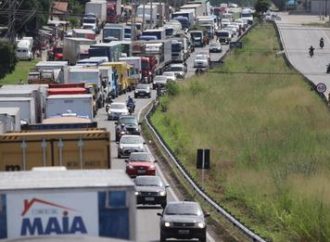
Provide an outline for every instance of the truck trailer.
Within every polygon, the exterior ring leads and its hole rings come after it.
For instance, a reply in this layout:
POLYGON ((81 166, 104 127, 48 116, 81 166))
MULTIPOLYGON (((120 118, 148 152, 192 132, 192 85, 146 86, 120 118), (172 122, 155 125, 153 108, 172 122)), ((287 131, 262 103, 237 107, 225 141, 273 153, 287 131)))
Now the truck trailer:
POLYGON ((67 170, 57 167, 56 169, 44 168, 31 171, 11 172, 0 172, 0 240, 4 239, 15 240, 21 239, 25 241, 32 237, 37 238, 41 241, 45 238, 55 236, 71 236, 85 241, 84 236, 103 237, 134 241, 136 240, 136 203, 134 182, 127 176, 123 170, 67 170))
POLYGON ((41 130, 26 132, 16 132, 0 134, 0 171, 29 170, 38 166, 64 166, 70 169, 111 169, 110 152, 110 133, 104 129, 89 129, 67 130, 41 130))

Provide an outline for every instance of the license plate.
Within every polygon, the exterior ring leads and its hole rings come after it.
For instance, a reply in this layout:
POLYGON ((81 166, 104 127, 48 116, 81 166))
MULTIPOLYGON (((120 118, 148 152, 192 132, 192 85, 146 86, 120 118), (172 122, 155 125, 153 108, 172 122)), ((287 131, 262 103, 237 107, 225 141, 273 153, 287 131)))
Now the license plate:
POLYGON ((145 201, 154 201, 156 199, 153 197, 145 197, 145 201))
POLYGON ((178 233, 181 234, 188 234, 191 232, 188 230, 178 230, 178 233))
POLYGON ((138 172, 137 170, 138 174, 145 174, 146 171, 144 170, 138 170, 138 172))

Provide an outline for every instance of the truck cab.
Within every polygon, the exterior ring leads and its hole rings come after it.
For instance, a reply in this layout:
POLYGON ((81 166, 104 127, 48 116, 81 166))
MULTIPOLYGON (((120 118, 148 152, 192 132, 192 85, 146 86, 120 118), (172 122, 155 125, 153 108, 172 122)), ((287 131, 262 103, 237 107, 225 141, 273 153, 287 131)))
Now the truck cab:
POLYGON ((204 47, 204 35, 203 31, 199 30, 194 30, 196 31, 190 31, 191 39, 192 43, 194 47, 204 47))

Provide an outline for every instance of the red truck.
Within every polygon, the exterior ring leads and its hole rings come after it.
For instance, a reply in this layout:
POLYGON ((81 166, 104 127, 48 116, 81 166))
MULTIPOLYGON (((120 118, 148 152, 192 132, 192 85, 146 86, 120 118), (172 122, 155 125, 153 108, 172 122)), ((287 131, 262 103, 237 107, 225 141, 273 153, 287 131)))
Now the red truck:
POLYGON ((151 83, 156 72, 157 64, 158 62, 155 56, 143 56, 141 57, 142 73, 142 80, 147 79, 148 83, 151 83))
POLYGON ((121 15, 121 0, 107 0, 107 22, 110 23, 118 23, 121 15))

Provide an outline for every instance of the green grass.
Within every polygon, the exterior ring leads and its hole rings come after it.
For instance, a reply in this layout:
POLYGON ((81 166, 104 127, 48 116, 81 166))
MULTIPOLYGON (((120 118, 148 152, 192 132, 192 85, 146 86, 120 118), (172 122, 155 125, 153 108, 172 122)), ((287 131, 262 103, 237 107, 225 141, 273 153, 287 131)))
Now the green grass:
POLYGON ((27 83, 27 80, 28 74, 33 67, 35 67, 35 66, 38 61, 39 60, 33 60, 31 61, 19 61, 16 65, 15 69, 12 73, 8 74, 2 79, 0 79, 0 85, 7 84, 18 84, 22 79, 23 83, 27 83))
POLYGON ((330 162, 330 116, 327 108, 321 100, 309 87, 301 76, 288 67, 281 56, 276 55, 279 45, 275 31, 269 23, 256 26, 243 40, 244 48, 230 53, 225 60, 225 64, 199 77, 194 77, 180 85, 179 94, 169 98, 163 98, 161 106, 152 117, 152 121, 170 146, 190 172, 194 178, 200 180, 201 174, 195 169, 196 149, 207 147, 211 149, 211 170, 206 173, 206 189, 218 202, 236 215, 246 224, 264 237, 276 241, 330 241, 330 162))

